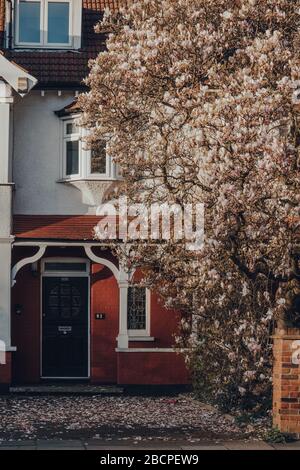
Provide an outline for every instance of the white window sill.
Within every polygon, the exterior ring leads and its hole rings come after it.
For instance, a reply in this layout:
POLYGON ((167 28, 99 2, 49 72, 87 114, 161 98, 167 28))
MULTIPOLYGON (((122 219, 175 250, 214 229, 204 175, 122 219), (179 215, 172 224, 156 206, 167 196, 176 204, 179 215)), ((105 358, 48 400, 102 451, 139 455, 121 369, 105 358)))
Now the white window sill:
POLYGON ((107 181, 111 182, 112 181, 118 181, 118 178, 108 177, 105 176, 101 177, 88 177, 90 178, 84 177, 66 178, 62 178, 55 181, 58 183, 64 183, 68 184, 71 183, 76 182, 103 181, 103 182, 107 181))
POLYGON ((49 52, 56 52, 61 50, 64 51, 68 51, 79 52, 80 48, 76 48, 72 45, 44 45, 38 44, 34 45, 28 44, 15 44, 13 49, 17 52, 19 51, 22 52, 29 50, 31 51, 34 50, 40 52, 46 51, 49 52))
POLYGON ((129 336, 128 339, 131 342, 154 342, 155 340, 155 338, 150 336, 129 336))

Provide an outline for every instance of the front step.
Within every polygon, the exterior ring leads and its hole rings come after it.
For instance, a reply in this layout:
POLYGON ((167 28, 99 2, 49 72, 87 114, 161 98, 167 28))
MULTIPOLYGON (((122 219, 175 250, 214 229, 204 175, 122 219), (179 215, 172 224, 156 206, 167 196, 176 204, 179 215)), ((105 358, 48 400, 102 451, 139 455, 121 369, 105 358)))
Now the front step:
POLYGON ((123 388, 117 386, 103 385, 77 384, 37 384, 39 385, 19 386, 12 386, 8 389, 11 394, 22 395, 90 395, 103 395, 107 396, 114 395, 120 395, 124 393, 123 388))

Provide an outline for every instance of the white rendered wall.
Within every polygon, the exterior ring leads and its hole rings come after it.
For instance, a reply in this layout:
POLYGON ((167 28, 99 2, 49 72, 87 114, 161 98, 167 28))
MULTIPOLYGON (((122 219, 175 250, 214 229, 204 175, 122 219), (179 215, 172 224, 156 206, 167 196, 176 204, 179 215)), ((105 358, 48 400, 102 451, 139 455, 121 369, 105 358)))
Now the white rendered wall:
POLYGON ((11 244, 13 240, 11 236, 11 208, 12 190, 10 170, 11 144, 10 116, 13 99, 11 88, 0 79, 0 340, 2 347, 4 343, 6 350, 10 350, 11 346, 10 329, 10 318, 11 302, 10 298, 11 278, 11 244))
POLYGON ((0 239, 9 237, 11 233, 11 196, 12 192, 11 167, 11 131, 10 127, 11 121, 11 111, 13 104, 12 92, 11 87, 0 80, 0 239))
POLYGON ((0 238, 6 238, 10 237, 11 233, 11 213, 12 191, 12 185, 4 185, 0 184, 0 238))
POLYGON ((9 170, 10 166, 10 111, 12 99, 11 94, 11 88, 2 81, 0 79, 0 101, 1 105, 0 112, 0 152, 1 156, 0 161, 0 184, 5 184, 10 182, 10 174, 9 170))
POLYGON ((41 96, 40 92, 34 91, 22 99, 17 99, 14 109, 13 175, 13 180, 15 184, 14 207, 14 214, 46 215, 44 214, 68 215, 94 214, 97 206, 102 200, 103 193, 112 183, 99 182, 76 183, 76 186, 57 182, 60 178, 61 129, 60 120, 54 113, 74 100, 74 93, 62 91, 61 97, 57 92, 45 92, 45 96, 41 96))
POLYGON ((4 342, 6 350, 10 350, 11 346, 11 322, 10 318, 11 312, 11 299, 10 295, 11 283, 11 244, 12 240, 0 238, 0 266, 1 270, 0 277, 0 341, 4 342))

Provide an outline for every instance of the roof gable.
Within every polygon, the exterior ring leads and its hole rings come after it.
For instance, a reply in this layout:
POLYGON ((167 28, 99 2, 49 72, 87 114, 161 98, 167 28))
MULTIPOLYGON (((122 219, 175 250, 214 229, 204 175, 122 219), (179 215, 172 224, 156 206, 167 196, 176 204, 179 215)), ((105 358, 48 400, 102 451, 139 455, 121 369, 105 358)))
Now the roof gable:
POLYGON ((0 51, 0 77, 4 79, 16 92, 23 96, 27 93, 36 85, 37 81, 34 77, 29 74, 22 68, 18 65, 6 59, 0 51), (19 84, 22 79, 26 79, 26 90, 21 90, 19 84))

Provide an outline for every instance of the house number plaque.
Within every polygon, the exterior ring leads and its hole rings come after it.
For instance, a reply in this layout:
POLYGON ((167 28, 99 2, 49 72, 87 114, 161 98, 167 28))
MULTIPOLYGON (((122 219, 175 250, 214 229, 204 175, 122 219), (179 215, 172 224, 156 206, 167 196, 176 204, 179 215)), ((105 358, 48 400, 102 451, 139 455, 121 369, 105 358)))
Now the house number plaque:
POLYGON ((104 320, 106 316, 106 314, 104 313, 96 313, 95 315, 95 319, 98 320, 104 320))

